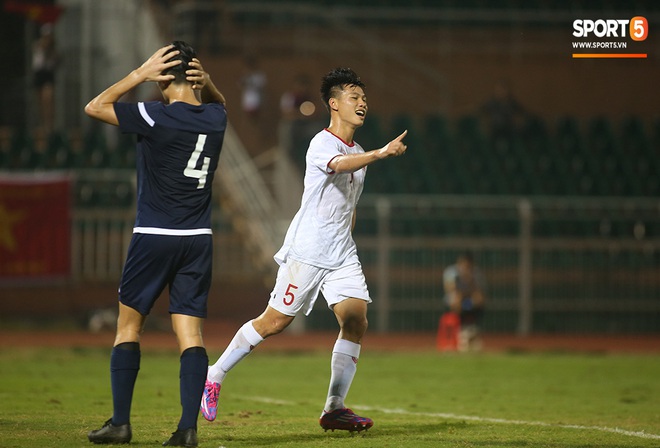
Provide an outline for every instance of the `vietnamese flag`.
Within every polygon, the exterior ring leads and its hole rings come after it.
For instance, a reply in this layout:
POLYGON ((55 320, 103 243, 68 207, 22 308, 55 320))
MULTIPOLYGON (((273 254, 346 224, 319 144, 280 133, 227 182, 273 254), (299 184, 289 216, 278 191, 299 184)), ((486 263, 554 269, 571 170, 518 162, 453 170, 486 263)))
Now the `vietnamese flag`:
POLYGON ((59 174, 15 175, 9 174, 0 174, 0 279, 52 278, 70 276, 71 242, 71 208, 70 189, 71 181, 68 176, 59 174))

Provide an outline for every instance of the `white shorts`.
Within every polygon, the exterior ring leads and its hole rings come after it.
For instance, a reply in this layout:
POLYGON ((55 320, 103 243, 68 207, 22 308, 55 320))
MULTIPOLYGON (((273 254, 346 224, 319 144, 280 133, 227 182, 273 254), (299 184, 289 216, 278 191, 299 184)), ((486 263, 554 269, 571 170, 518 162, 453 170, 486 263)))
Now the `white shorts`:
POLYGON ((269 306, 282 313, 289 316, 294 316, 301 311, 306 315, 310 315, 320 291, 323 295, 329 308, 349 298, 361 299, 371 304, 371 301, 360 263, 355 263, 335 269, 328 269, 312 266, 289 258, 286 262, 280 265, 274 288, 270 295, 269 306))

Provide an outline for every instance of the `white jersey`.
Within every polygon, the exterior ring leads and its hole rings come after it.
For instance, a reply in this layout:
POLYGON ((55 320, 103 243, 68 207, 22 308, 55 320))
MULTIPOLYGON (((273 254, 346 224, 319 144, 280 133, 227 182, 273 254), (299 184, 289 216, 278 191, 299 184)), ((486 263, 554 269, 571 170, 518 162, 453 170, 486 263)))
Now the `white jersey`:
POLYGON ((274 256, 277 263, 281 265, 289 258, 311 265, 328 269, 333 269, 355 262, 359 262, 356 246, 351 234, 352 218, 363 188, 366 171, 366 166, 352 173, 336 173, 329 168, 330 161, 339 155, 363 153, 363 148, 355 142, 348 144, 325 128, 311 140, 306 156, 306 169, 304 179, 304 190, 300 208, 294 217, 289 227, 282 247, 274 256))

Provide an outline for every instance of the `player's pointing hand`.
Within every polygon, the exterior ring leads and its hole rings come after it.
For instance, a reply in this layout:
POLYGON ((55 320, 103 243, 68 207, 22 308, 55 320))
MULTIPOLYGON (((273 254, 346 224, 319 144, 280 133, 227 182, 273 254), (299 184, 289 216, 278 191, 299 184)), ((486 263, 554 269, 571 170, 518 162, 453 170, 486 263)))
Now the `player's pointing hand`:
POLYGON ((399 156, 405 153, 407 149, 407 145, 404 144, 402 140, 407 134, 407 130, 391 141, 379 151, 380 155, 384 158, 399 156))

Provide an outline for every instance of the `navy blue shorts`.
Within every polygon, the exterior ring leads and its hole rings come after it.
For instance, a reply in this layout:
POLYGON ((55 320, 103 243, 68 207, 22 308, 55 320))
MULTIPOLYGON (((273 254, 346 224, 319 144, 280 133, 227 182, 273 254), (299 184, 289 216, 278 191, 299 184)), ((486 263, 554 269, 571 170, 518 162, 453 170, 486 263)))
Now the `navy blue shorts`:
POLYGON ((207 317, 207 300, 211 283, 212 267, 212 235, 178 236, 170 236, 134 233, 131 240, 120 284, 119 299, 121 303, 134 309, 144 316, 148 315, 155 302, 168 285, 170 298, 169 313, 180 314, 203 318, 207 317))

